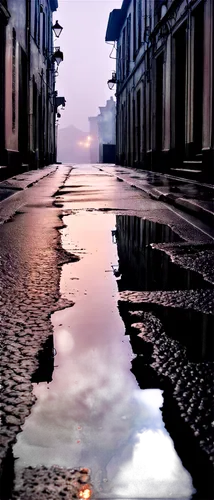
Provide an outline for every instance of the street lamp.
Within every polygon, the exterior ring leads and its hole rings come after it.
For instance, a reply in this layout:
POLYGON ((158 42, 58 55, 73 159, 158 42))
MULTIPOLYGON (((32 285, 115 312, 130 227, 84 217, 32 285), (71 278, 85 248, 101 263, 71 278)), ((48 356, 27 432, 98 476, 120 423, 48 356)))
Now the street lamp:
POLYGON ((57 48, 57 49, 53 54, 52 56, 54 61, 56 62, 59 67, 59 64, 63 61, 64 57, 62 52, 61 52, 59 48, 57 48))
POLYGON ((59 38, 60 35, 63 29, 62 25, 61 27, 59 23, 58 24, 58 19, 55 24, 52 26, 52 30, 53 30, 56 37, 59 38))
POLYGON ((116 73, 114 72, 112 72, 112 77, 111 79, 107 81, 107 84, 110 90, 112 90, 114 86, 114 85, 118 83, 116 77, 116 73))

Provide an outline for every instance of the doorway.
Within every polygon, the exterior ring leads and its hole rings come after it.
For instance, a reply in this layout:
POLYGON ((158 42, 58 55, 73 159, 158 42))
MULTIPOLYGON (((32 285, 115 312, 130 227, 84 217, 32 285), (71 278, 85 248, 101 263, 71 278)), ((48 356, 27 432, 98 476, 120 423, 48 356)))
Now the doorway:
POLYGON ((5 25, 1 16, 0 14, 0 165, 4 165, 4 160, 5 140, 5 25))
POLYGON ((19 150, 21 157, 21 163, 27 163, 28 159, 27 160, 28 144, 28 116, 27 112, 28 108, 28 101, 27 103, 28 98, 27 77, 27 56, 21 47, 19 47, 19 134, 18 138, 19 142, 19 150))
POLYGON ((135 129, 136 125, 135 121, 135 98, 133 98, 132 103, 132 129, 133 145, 133 164, 135 161, 136 144, 135 129))
POLYGON ((131 163, 131 97, 129 92, 128 99, 128 121, 127 119, 128 125, 128 165, 132 164, 131 163))
POLYGON ((184 23, 181 28, 178 29, 175 35, 175 148, 177 153, 179 157, 183 158, 185 150, 185 111, 186 89, 186 24, 184 23))
POLYGON ((141 160, 141 90, 139 89, 137 93, 137 139, 137 160, 139 164, 141 160))
POLYGON ((193 131, 193 136, 195 153, 201 152, 202 144, 202 137, 203 115, 203 86, 204 64, 204 6, 202 1, 199 6, 195 9, 194 14, 194 92, 193 131))
POLYGON ((163 52, 157 57, 156 62, 156 147, 157 151, 161 151, 162 149, 163 131, 163 67, 164 61, 163 52))
POLYGON ((38 163, 38 114, 38 93, 37 84, 35 80, 35 78, 33 75, 33 108, 32 127, 33 131, 32 144, 34 155, 34 165, 37 169, 38 163))

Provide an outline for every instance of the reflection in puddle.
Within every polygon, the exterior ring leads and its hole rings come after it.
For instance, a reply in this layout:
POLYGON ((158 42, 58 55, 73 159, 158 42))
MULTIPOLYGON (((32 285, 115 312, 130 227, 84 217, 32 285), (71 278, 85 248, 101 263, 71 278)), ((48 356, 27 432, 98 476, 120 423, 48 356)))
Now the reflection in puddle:
POLYGON ((135 216, 121 215, 116 216, 117 237, 117 241, 119 261, 119 271, 121 275, 121 279, 118 283, 120 291, 127 289, 132 290, 179 290, 186 289, 203 288, 207 286, 202 277, 195 272, 183 268, 172 263, 169 256, 164 252, 152 248, 151 244, 181 242, 183 241, 169 226, 147 220, 135 216))
POLYGON ((213 346, 214 318, 213 314, 207 314, 192 310, 187 310, 179 308, 165 307, 159 307, 154 305, 153 310, 160 319, 164 328, 164 330, 168 336, 177 340, 188 348, 186 353, 189 360, 194 362, 207 361, 213 361, 214 357, 213 346))
POLYGON ((38 356, 38 367, 34 373, 33 372, 32 379, 31 378, 32 383, 51 382, 54 369, 54 357, 56 353, 53 342, 53 335, 50 335, 47 339, 43 346, 43 348, 39 351, 38 356))
POLYGON ((96 498, 190 498, 193 491, 191 477, 185 469, 175 451, 172 440, 166 431, 161 417, 162 393, 157 389, 140 390, 133 375, 130 371, 132 354, 128 339, 124 334, 124 326, 117 307, 117 283, 114 277, 111 266, 117 265, 117 246, 113 245, 111 231, 115 226, 115 215, 96 213, 82 213, 77 216, 66 217, 67 228, 63 230, 63 247, 71 251, 75 248, 73 243, 78 244, 79 252, 86 251, 79 262, 64 265, 61 280, 61 292, 64 297, 71 298, 70 294, 75 293, 75 306, 53 314, 52 319, 54 330, 54 346, 57 352, 52 382, 48 385, 43 382, 33 388, 38 399, 18 438, 14 451, 16 462, 16 474, 25 466, 45 465, 50 466, 54 464, 67 467, 89 467, 91 471, 91 478, 96 498), (74 289, 74 277, 79 278, 74 289))

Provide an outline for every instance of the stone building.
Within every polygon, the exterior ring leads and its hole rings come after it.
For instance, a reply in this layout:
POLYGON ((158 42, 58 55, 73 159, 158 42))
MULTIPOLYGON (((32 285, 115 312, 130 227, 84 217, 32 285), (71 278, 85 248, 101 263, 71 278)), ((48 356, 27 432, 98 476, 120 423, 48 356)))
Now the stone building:
POLYGON ((108 145, 114 146, 116 143, 116 111, 115 102, 112 96, 106 103, 106 106, 99 107, 100 113, 98 119, 99 141, 99 159, 100 163, 105 162, 104 153, 105 146, 108 145))
POLYGON ((55 70, 53 56, 53 42, 52 15, 58 6, 58 0, 0 0, 0 166, 8 167, 7 171, 17 172, 27 168, 41 167, 55 161, 55 121, 56 113, 55 70))
POLYGON ((114 42, 117 53, 116 70, 117 98, 117 163, 145 168, 156 171, 163 171, 173 174, 211 181, 213 177, 214 159, 214 45, 213 37, 214 25, 214 0, 123 0, 121 8, 113 10, 110 14, 106 34, 106 42, 114 42))

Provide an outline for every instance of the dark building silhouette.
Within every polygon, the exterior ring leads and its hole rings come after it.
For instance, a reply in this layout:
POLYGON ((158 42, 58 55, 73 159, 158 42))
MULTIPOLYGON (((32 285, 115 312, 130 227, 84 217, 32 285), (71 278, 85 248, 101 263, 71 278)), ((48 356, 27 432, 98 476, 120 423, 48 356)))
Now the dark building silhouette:
POLYGON ((56 157, 55 130, 56 113, 57 111, 55 85, 55 69, 53 55, 54 50, 53 45, 52 15, 58 6, 58 0, 12 0, 0 0, 0 166, 8 167, 7 171, 18 172, 29 167, 34 168, 41 167, 55 161, 56 157))

